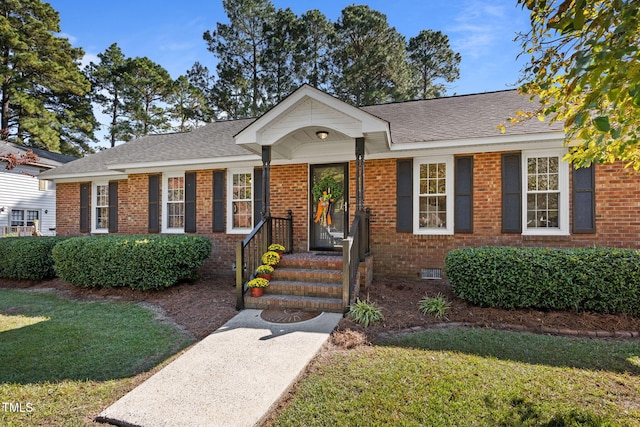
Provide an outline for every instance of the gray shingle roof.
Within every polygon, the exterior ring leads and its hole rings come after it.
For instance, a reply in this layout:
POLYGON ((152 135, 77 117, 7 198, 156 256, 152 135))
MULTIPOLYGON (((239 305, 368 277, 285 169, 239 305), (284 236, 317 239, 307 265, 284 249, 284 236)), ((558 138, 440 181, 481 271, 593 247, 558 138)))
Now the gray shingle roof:
POLYGON ((22 146, 7 142, 0 142, 0 156, 11 154, 19 156, 25 153, 29 150, 32 150, 38 157, 38 165, 53 168, 78 159, 75 157, 36 148, 22 146))
MULTIPOLYGON (((529 102, 527 97, 520 95, 514 90, 496 92, 367 106, 363 110, 390 123, 391 136, 393 144, 407 144, 415 142, 446 141, 464 139, 502 136, 497 127, 518 111, 531 109, 535 106, 529 102)), ((129 163, 175 161, 178 166, 181 161, 248 155, 254 153, 243 147, 235 144, 233 137, 256 119, 237 120, 214 122, 188 133, 178 133, 146 136, 77 160, 59 167, 53 172, 45 172, 44 177, 54 175, 79 175, 109 171, 109 165, 129 163)), ((517 125, 508 125, 506 135, 532 134, 562 131, 561 124, 551 125, 534 119, 517 125)))
MULTIPOLYGON (((509 117, 513 117, 518 110, 528 111, 534 109, 536 105, 528 101, 528 97, 520 95, 516 90, 503 91, 405 102, 362 107, 363 110, 389 122, 393 143, 423 142, 501 136, 501 133, 497 126, 506 122, 509 117)), ((562 131, 562 125, 556 123, 550 127, 548 123, 534 119, 515 125, 507 125, 506 135, 516 135, 557 131, 562 131)))

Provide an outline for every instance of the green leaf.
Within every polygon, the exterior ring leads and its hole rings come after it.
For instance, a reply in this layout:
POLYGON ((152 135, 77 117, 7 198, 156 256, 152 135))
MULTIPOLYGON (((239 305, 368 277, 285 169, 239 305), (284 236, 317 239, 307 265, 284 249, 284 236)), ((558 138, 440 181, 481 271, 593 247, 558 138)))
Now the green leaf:
POLYGON ((593 121, 596 128, 598 130, 602 132, 609 132, 610 128, 609 118, 606 116, 602 116, 595 118, 593 121))

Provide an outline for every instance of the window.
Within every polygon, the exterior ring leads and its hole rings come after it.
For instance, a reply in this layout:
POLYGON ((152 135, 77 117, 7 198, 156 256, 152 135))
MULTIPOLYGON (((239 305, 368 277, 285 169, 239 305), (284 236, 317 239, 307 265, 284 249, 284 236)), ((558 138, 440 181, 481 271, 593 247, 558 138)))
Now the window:
POLYGON ((414 165, 414 208, 414 230, 415 234, 453 234, 453 157, 442 157, 437 158, 416 159, 414 165))
POLYGON ((104 232, 108 231, 109 223, 109 185, 105 183, 103 184, 95 184, 94 189, 95 198, 94 205, 95 206, 94 213, 94 232, 104 232))
POLYGON ((35 221, 39 219, 39 210, 33 210, 11 209, 11 227, 22 226, 31 226, 35 225, 35 221))
POLYGON ((184 173, 178 174, 166 175, 163 181, 163 231, 168 232, 184 232, 185 210, 185 182, 184 173))
POLYGON ((253 227, 253 188, 252 171, 229 171, 230 178, 228 180, 229 190, 228 192, 231 196, 229 206, 229 213, 228 218, 231 218, 229 232, 245 232, 250 231, 253 227))
POLYGON ((523 191, 525 195, 523 202, 523 219, 524 227, 523 234, 568 234, 569 212, 568 164, 561 159, 563 152, 556 151, 548 152, 523 152, 523 191))

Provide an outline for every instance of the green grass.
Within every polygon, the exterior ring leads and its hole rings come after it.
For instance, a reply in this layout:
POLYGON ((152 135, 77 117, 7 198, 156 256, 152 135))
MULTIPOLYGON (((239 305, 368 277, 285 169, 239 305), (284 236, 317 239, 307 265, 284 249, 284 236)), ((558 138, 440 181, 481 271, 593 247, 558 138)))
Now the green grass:
POLYGON ((612 341, 566 338, 476 329, 452 329, 417 333, 390 341, 383 345, 346 352, 337 352, 317 366, 307 378, 303 380, 289 405, 280 414, 273 425, 279 426, 437 426, 640 426, 640 344, 636 341, 612 341))
POLYGON ((171 326, 157 321, 152 311, 132 303, 82 302, 64 299, 53 293, 38 293, 0 289, 0 402, 22 404, 23 413, 8 410, 0 405, 0 425, 17 426, 34 425, 83 425, 102 408, 122 395, 138 381, 135 376, 152 368, 193 341, 171 326))

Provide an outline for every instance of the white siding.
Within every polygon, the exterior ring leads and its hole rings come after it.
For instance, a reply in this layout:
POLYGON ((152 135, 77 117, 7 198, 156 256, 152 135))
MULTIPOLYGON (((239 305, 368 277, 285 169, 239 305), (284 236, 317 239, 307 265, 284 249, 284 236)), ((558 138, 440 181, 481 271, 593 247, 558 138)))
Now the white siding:
POLYGON ((40 224, 40 230, 43 235, 55 235, 56 201, 55 184, 52 182, 47 182, 46 190, 41 191, 38 178, 20 172, 26 172, 32 174, 38 174, 40 169, 28 167, 17 168, 12 171, 6 171, 4 163, 0 162, 0 211, 0 227, 10 226, 11 209, 35 210, 39 210, 40 224))

